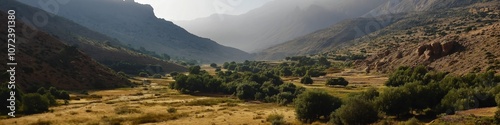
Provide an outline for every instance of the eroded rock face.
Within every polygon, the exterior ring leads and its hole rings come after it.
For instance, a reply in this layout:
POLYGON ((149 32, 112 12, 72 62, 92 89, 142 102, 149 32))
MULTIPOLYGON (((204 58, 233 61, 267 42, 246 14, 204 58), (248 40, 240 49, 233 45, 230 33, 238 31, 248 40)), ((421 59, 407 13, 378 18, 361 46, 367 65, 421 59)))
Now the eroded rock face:
POLYGON ((418 47, 416 51, 416 52, 419 56, 424 55, 424 58, 427 60, 437 59, 441 57, 449 55, 457 51, 457 50, 460 45, 458 42, 454 41, 448 41, 443 43, 437 42, 435 42, 430 44, 426 44, 418 47))
POLYGON ((458 42, 454 41, 448 41, 450 42, 446 42, 442 44, 443 55, 447 55, 452 54, 457 47, 455 47, 459 45, 458 42))
POLYGON ((432 52, 435 54, 432 56, 440 56, 442 52, 442 47, 440 42, 435 42, 431 44, 432 48, 432 52))

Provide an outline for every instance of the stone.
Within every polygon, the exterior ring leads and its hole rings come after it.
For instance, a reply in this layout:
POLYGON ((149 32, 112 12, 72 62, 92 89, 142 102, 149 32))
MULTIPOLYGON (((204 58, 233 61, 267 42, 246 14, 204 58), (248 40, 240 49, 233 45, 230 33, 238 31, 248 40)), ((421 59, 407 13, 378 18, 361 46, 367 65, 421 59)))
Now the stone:
POLYGON ((453 53, 454 51, 455 53, 455 49, 458 44, 456 41, 449 41, 442 44, 442 51, 443 49, 442 55, 445 56, 453 53))
POLYGON ((440 56, 442 52, 442 47, 440 42, 436 42, 432 43, 431 47, 432 46, 433 57, 434 56, 440 56))

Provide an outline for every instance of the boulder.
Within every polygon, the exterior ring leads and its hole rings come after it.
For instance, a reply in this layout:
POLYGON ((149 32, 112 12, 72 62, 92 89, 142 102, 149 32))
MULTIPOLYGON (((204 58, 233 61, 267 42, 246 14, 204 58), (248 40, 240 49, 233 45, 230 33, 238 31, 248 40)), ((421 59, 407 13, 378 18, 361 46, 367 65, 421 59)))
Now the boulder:
POLYGON ((433 51, 434 56, 440 56, 442 52, 442 47, 440 42, 435 42, 431 44, 432 48, 432 53, 433 51))
POLYGON ((447 41, 449 42, 444 42, 442 45, 442 51, 443 49, 442 55, 445 56, 453 53, 454 51, 455 53, 455 49, 458 44, 456 41, 447 41))
POLYGON ((421 56, 427 49, 427 47, 428 49, 430 45, 426 45, 428 44, 420 46, 416 49, 418 50, 416 51, 419 56, 421 56))

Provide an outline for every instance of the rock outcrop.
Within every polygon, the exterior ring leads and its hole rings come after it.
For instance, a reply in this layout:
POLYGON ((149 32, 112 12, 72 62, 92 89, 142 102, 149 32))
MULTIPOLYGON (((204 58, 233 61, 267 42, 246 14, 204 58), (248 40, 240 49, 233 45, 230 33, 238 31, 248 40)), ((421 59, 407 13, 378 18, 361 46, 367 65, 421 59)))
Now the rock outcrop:
POLYGON ((438 42, 435 42, 430 44, 426 44, 418 47, 416 51, 419 57, 420 56, 424 55, 424 58, 427 60, 432 60, 437 59, 441 57, 449 55, 454 53, 457 52, 460 47, 460 45, 458 42, 454 41, 449 41, 447 42, 442 43, 438 42))

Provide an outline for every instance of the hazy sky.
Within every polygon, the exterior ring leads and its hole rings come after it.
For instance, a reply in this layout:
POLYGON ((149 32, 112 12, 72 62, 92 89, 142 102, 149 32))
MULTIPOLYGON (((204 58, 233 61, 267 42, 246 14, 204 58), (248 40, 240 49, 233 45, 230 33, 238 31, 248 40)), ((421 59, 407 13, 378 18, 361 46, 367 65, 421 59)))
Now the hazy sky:
POLYGON ((225 14, 238 15, 244 13, 261 6, 266 3, 274 0, 134 0, 137 2, 145 4, 150 4, 154 9, 155 15, 159 17, 159 18, 163 18, 167 20, 190 20, 203 17, 206 17, 216 13, 221 14, 225 14))

